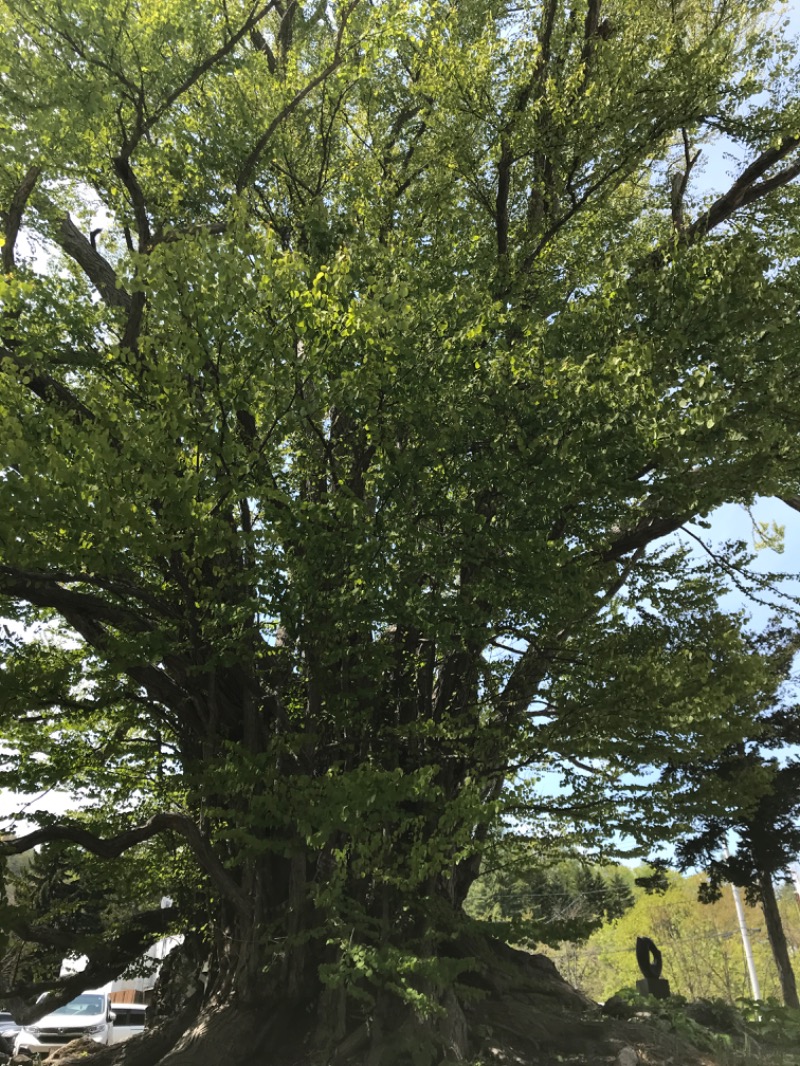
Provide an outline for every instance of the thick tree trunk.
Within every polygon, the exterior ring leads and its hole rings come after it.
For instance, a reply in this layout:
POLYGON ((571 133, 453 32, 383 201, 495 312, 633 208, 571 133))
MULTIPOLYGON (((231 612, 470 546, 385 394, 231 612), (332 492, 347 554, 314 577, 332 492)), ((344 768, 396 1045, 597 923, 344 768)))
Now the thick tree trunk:
MULTIPOLYGON (((578 1066, 614 1061, 622 1047, 631 1047, 654 1066, 678 1062, 685 1066, 699 1066, 708 1059, 675 1035, 637 1023, 597 1018, 596 1006, 562 980, 551 961, 472 934, 450 945, 455 956, 470 960, 469 969, 437 994, 439 1011, 426 1017, 380 991, 372 1007, 361 1003, 347 1015, 346 1032, 324 1046, 316 1041, 316 1030, 328 992, 322 992, 311 1002, 289 1006, 273 997, 248 1010, 227 1002, 172 1021, 160 1029, 91 1055, 92 1066, 364 1066, 442 1066, 459 1062, 512 1062, 540 1064, 568 1061, 578 1066)), ((74 1058, 64 1057, 59 1066, 85 1066, 79 1051, 74 1058)))
POLYGON ((759 885, 764 915, 771 949, 777 968, 784 1001, 787 1006, 800 1009, 796 981, 780 916, 772 878, 767 873, 762 873, 759 878, 759 885))

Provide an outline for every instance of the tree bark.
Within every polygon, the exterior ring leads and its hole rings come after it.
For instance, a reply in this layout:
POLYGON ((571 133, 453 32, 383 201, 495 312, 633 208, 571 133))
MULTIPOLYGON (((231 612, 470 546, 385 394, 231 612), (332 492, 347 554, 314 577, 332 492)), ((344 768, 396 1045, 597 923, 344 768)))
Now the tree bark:
POLYGON ((770 945, 778 972, 784 1003, 789 1007, 800 1009, 796 981, 789 954, 788 947, 779 911, 773 883, 769 874, 762 872, 759 877, 759 885, 763 909, 770 945))

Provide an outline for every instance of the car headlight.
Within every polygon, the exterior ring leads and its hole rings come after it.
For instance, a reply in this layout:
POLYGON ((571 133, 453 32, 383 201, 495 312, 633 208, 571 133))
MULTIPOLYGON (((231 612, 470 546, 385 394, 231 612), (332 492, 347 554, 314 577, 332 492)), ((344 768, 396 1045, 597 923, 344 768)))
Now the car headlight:
POLYGON ((30 1034, 35 1036, 40 1034, 41 1031, 40 1028, 33 1026, 25 1026, 22 1031, 30 1034))
POLYGON ((91 1026, 84 1028, 84 1032, 88 1034, 97 1033, 103 1031, 106 1027, 106 1023, 102 1023, 91 1026))

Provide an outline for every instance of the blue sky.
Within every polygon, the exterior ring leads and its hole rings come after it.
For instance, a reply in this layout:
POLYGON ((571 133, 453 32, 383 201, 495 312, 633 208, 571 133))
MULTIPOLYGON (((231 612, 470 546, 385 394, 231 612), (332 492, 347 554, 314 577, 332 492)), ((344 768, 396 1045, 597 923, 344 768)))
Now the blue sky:
MULTIPOLYGON (((753 569, 762 574, 782 572, 792 575, 793 579, 785 586, 787 592, 800 593, 800 581, 796 575, 800 576, 800 514, 777 499, 766 498, 757 500, 750 513, 743 507, 731 504, 718 509, 711 517, 711 528, 707 530, 696 529, 697 534, 712 546, 721 544, 729 540, 742 540, 754 547, 757 538, 753 528, 753 520, 768 523, 774 522, 784 528, 784 550, 780 554, 768 547, 757 552, 753 569)), ((725 607, 732 610, 742 606, 750 615, 752 628, 762 628, 769 619, 770 613, 769 609, 732 589, 724 602, 725 607)), ((780 598, 775 598, 776 609, 780 610, 780 598)))

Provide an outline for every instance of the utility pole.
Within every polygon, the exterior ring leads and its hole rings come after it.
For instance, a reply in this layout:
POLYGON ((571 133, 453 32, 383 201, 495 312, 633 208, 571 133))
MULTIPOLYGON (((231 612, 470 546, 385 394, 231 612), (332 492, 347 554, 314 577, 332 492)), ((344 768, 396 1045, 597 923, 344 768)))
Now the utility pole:
POLYGON ((738 886, 731 884, 731 888, 738 919, 749 976, 753 999, 757 1001, 761 998, 759 982, 746 923, 744 910, 738 886))
POLYGON ((793 882, 795 887, 797 900, 800 902, 800 868, 796 864, 792 866, 790 870, 793 882))
MULTIPOLYGON (((737 886, 730 884, 738 920, 749 977, 753 1000, 757 1001, 761 999, 760 987, 753 956, 751 944, 747 927, 744 909, 739 890, 737 886)), ((724 853, 726 858, 730 858, 727 845, 724 845, 724 853)))

